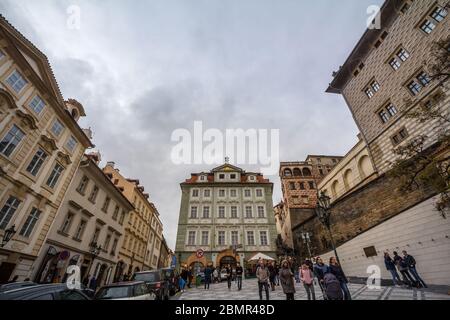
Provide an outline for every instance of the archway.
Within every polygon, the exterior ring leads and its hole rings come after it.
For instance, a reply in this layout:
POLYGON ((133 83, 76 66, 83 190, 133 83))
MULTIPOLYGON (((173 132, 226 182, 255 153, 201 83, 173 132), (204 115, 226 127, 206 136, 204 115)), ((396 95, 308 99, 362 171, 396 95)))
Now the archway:
POLYGON ((303 168, 302 170, 303 176, 311 176, 312 174, 311 175, 311 170, 308 168, 303 168))
POLYGON ((219 262, 219 265, 221 269, 229 265, 233 268, 235 268, 237 263, 237 261, 235 257, 231 256, 225 256, 221 258, 219 262))
POLYGON ((293 173, 294 176, 301 176, 301 170, 298 168, 294 168, 293 173))
POLYGON ((285 170, 284 168, 284 176, 289 177, 293 176, 292 175, 292 171, 290 169, 286 168, 285 170))

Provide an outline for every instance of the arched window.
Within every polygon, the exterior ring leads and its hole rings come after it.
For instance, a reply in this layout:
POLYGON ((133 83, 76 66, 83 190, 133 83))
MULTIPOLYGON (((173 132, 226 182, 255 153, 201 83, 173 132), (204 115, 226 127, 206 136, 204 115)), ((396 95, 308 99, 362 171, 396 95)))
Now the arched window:
POLYGON ((347 169, 344 174, 344 184, 346 189, 350 189, 353 185, 353 176, 352 171, 351 169, 347 169))
POLYGON ((358 164, 359 173, 361 177, 361 179, 365 179, 372 171, 372 166, 370 161, 369 156, 365 155, 359 159, 358 164))
POLYGON ((311 170, 308 168, 303 168, 302 170, 303 176, 311 176, 312 174, 311 175, 311 170))
POLYGON ((301 170, 298 168, 294 168, 293 173, 294 176, 301 176, 301 170))
POLYGON ((291 170, 287 168, 287 169, 284 170, 284 176, 289 177, 293 176, 292 175, 292 171, 291 170))
POLYGON ((332 190, 332 195, 335 199, 337 197, 339 189, 339 183, 336 179, 332 184, 331 188, 332 190))

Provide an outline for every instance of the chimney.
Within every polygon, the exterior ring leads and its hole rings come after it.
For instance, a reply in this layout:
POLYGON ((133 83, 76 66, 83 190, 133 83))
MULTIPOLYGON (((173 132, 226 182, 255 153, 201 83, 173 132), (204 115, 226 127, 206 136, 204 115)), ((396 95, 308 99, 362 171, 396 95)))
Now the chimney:
POLYGON ((115 162, 111 161, 110 161, 108 162, 107 162, 106 166, 109 166, 113 168, 113 170, 115 166, 115 162))

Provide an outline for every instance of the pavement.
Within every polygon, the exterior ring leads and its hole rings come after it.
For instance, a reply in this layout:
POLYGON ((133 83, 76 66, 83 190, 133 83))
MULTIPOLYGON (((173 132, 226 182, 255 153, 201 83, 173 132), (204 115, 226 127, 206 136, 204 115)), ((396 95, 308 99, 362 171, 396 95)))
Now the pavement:
MULTIPOLYGON (((196 288, 186 289, 185 293, 177 293, 171 300, 259 300, 258 287, 256 279, 243 280, 242 290, 238 292, 236 283, 234 281, 230 290, 227 287, 227 283, 225 282, 210 285, 210 290, 205 290, 203 286, 196 288)), ((409 289, 401 287, 386 286, 379 289, 369 289, 366 285, 350 283, 348 286, 353 300, 450 300, 450 295, 431 291, 426 289, 409 289)), ((270 300, 286 300, 286 296, 283 292, 281 287, 277 286, 275 291, 270 291, 270 300)), ((295 300, 307 300, 307 295, 303 285, 296 283, 296 289, 295 300)), ((319 286, 315 284, 316 300, 322 300, 323 296, 319 286)), ((265 299, 265 294, 263 291, 263 296, 265 299)))

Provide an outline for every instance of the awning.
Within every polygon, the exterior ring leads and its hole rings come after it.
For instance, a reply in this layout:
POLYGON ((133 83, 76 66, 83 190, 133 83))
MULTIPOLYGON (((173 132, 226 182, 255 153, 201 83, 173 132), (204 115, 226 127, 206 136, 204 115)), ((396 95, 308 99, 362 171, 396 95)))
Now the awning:
POLYGON ((272 261, 276 260, 271 257, 265 254, 261 253, 257 253, 257 254, 253 256, 253 257, 248 260, 249 261, 259 261, 260 259, 265 260, 270 260, 272 261))

